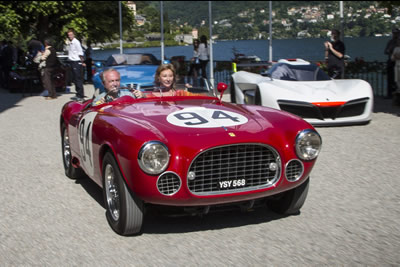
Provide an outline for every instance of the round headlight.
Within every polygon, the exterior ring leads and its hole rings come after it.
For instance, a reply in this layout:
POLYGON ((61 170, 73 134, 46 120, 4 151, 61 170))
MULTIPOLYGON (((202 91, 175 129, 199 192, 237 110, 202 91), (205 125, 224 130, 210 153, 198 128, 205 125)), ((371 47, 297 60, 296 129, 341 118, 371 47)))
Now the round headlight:
POLYGON ((296 144, 295 144, 297 156, 301 159, 304 160, 311 160, 315 159, 318 155, 320 151, 322 142, 320 135, 317 132, 313 130, 304 130, 299 133, 296 138, 296 144))
POLYGON ((141 149, 138 156, 138 161, 141 168, 144 172, 149 174, 156 175, 161 173, 167 168, 169 161, 169 154, 168 150, 166 146, 160 142, 156 141, 152 141, 145 144, 141 149))

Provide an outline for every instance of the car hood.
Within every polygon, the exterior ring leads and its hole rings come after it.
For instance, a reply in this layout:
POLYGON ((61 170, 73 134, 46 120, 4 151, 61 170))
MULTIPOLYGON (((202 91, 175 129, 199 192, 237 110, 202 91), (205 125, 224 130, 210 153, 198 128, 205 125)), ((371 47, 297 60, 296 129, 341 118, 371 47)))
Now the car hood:
MULTIPOLYGON (((218 145, 248 142, 271 143, 282 142, 277 140, 283 140, 289 133, 294 138, 300 129, 313 127, 299 117, 274 109, 259 106, 245 105, 238 105, 227 103, 221 103, 217 100, 213 101, 197 99, 180 101, 164 102, 144 101, 129 105, 117 105, 105 110, 122 119, 125 125, 123 131, 127 132, 126 120, 132 122, 132 132, 135 138, 140 138, 144 142, 156 139, 177 146, 181 145, 201 149, 218 145)), ((290 140, 291 145, 295 140, 290 140)))
POLYGON ((358 98, 360 97, 371 96, 372 89, 368 83, 362 80, 354 79, 350 80, 340 80, 318 81, 288 81, 280 80, 266 81, 259 84, 260 89, 267 91, 277 99, 284 99, 310 102, 331 101, 346 101, 358 98))

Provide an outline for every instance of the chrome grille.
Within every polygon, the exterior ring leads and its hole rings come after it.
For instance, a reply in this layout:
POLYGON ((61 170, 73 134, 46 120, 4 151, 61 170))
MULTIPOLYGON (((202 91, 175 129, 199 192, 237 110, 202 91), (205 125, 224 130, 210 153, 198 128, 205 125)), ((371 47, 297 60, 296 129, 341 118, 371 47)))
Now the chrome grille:
POLYGON ((303 118, 309 119, 313 118, 321 120, 328 119, 333 119, 349 117, 362 115, 369 100, 369 98, 360 98, 348 102, 341 106, 331 107, 320 107, 312 104, 312 103, 296 101, 278 100, 278 102, 280 109, 294 114, 303 118))
POLYGON ((288 181, 292 182, 296 181, 301 178, 302 175, 304 170, 302 162, 301 162, 298 160, 291 160, 291 161, 287 163, 285 173, 286 173, 286 177, 288 181))
POLYGON ((281 166, 280 159, 277 152, 273 148, 266 145, 254 144, 240 144, 214 148, 204 151, 195 158, 189 169, 187 182, 189 190, 196 195, 208 195, 247 191, 256 189, 269 187, 279 179, 281 166), (223 187, 222 184, 230 181, 232 186, 223 187), (235 180, 240 182, 234 186, 235 180))
POLYGON ((172 195, 174 194, 180 189, 181 185, 181 181, 177 174, 171 172, 167 172, 165 173, 164 173, 158 178, 157 185, 159 192, 165 195, 172 195))

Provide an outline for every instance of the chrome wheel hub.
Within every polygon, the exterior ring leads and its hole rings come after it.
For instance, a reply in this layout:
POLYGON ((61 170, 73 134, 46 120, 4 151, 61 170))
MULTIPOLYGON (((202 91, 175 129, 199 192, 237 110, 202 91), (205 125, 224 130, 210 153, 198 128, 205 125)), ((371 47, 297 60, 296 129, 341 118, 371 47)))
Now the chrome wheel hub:
POLYGON ((110 213, 113 219, 116 221, 119 219, 120 213, 120 208, 119 193, 117 185, 115 179, 116 179, 113 167, 109 164, 108 164, 105 169, 105 189, 107 205, 110 213))
POLYGON ((69 168, 71 160, 70 144, 68 134, 66 129, 64 129, 63 140, 63 151, 64 161, 66 168, 69 168))

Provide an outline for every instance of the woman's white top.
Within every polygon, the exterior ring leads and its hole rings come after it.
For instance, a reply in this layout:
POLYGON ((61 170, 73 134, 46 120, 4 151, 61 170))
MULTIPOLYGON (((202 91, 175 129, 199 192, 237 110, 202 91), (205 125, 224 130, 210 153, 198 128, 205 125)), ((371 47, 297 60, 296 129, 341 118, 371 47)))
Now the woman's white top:
POLYGON ((199 55, 199 59, 202 60, 206 60, 210 59, 208 58, 209 52, 208 53, 208 48, 207 46, 206 48, 204 43, 200 43, 198 50, 199 55))

